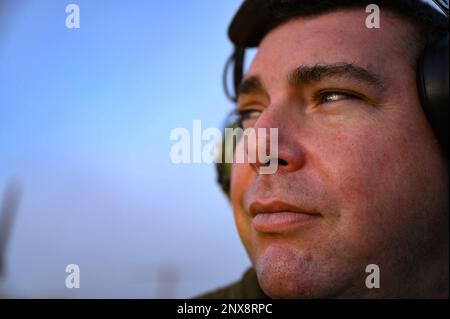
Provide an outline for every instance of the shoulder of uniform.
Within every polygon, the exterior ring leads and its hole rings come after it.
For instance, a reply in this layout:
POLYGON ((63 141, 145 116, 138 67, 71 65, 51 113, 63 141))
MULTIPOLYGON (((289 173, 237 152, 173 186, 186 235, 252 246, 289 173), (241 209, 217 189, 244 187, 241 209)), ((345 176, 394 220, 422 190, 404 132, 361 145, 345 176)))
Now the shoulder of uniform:
POLYGON ((264 293, 260 287, 258 283, 256 273, 253 268, 249 268, 244 274, 241 279, 228 285, 209 292, 195 297, 195 299, 264 299, 268 298, 264 293))

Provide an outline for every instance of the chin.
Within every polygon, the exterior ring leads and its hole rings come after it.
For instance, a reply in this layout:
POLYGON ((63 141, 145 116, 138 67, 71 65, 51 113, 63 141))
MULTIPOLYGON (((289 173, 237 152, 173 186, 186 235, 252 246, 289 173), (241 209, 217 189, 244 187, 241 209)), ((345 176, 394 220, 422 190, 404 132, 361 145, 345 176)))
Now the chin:
POLYGON ((282 298, 330 298, 336 295, 336 289, 339 285, 336 277, 327 267, 316 260, 311 252, 300 251, 293 248, 287 247, 271 246, 266 249, 256 258, 254 264, 260 286, 265 293, 269 297, 277 299, 282 298))

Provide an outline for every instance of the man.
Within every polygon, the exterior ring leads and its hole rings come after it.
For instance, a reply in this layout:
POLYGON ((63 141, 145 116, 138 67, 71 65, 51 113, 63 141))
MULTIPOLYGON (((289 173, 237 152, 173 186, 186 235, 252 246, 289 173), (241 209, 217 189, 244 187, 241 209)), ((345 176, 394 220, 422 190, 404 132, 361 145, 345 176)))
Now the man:
POLYGON ((447 21, 429 7, 416 1, 377 1, 380 12, 379 28, 367 27, 367 3, 362 1, 270 1, 270 19, 263 23, 243 19, 253 5, 255 20, 262 13, 255 9, 265 1, 252 0, 244 4, 233 22, 234 41, 239 41, 239 37, 253 36, 258 52, 238 89, 237 108, 244 128, 278 128, 278 168, 275 174, 263 175, 257 172, 262 163, 233 163, 230 195, 238 232, 253 265, 240 282, 203 296, 207 298, 386 298, 415 297, 448 298, 448 236, 449 192, 447 155, 426 117, 418 96, 416 73, 418 60, 425 46, 447 33, 447 21), (368 285, 368 269, 376 269, 379 285, 368 285), (258 31, 249 36, 252 23, 258 31), (241 27, 242 34, 235 33, 241 27))

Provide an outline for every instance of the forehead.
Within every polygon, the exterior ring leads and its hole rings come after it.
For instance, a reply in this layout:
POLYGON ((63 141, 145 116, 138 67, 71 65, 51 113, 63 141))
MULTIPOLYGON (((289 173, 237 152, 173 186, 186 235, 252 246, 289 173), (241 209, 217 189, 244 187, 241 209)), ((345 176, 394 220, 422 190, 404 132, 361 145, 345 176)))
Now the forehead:
POLYGON ((313 65, 319 63, 332 63, 345 61, 357 64, 377 73, 382 74, 388 72, 392 73, 393 64, 407 64, 405 57, 409 33, 411 28, 408 24, 391 13, 380 10, 380 28, 374 28, 370 29, 366 27, 367 12, 362 8, 332 12, 312 17, 300 17, 285 23, 268 33, 262 41, 254 60, 247 74, 252 75, 257 74, 266 77, 266 81, 273 77, 285 74, 302 64, 307 65, 313 65))

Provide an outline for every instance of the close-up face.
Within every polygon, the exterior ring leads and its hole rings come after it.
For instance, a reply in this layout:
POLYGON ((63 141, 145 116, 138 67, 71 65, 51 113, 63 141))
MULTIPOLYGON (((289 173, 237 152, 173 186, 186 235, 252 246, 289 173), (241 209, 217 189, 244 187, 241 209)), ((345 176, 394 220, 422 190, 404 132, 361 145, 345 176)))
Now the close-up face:
POLYGON ((424 283, 421 291, 417 288, 417 280, 428 270, 436 271, 436 260, 448 253, 448 164, 421 108, 417 94, 415 65, 418 52, 411 43, 413 28, 406 22, 387 12, 381 12, 381 28, 370 29, 365 27, 366 12, 362 9, 352 9, 292 20, 274 29, 263 38, 257 53, 241 85, 237 109, 246 116, 245 127, 278 128, 278 170, 273 174, 258 174, 258 164, 236 163, 232 167, 231 195, 236 225, 264 292, 271 297, 346 297, 371 295, 400 296, 419 295, 436 283, 424 283), (374 263, 380 268, 381 288, 370 290, 365 286, 366 267, 374 263))

